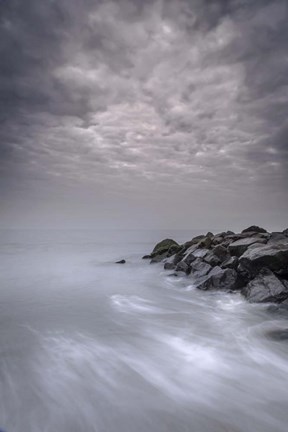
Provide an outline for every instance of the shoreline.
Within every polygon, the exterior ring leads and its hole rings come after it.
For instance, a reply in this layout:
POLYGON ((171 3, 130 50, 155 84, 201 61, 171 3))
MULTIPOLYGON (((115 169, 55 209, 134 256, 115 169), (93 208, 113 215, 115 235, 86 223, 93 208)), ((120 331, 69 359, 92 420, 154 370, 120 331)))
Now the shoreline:
POLYGON ((181 245, 172 239, 167 238, 157 243, 151 253, 143 256, 143 259, 150 260, 150 264, 163 262, 165 270, 174 271, 170 275, 175 277, 185 275, 191 284, 191 278, 196 288, 204 291, 213 290, 233 292, 240 292, 250 303, 283 303, 288 305, 288 228, 280 232, 269 232, 262 228, 254 225, 244 229, 240 234, 229 231, 214 234, 210 232, 195 237, 181 245))

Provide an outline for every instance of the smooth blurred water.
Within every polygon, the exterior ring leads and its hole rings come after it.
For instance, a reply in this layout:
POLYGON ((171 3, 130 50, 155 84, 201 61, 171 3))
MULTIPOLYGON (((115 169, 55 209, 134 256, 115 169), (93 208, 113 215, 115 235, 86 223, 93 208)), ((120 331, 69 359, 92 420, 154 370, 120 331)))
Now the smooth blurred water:
POLYGON ((288 342, 271 340, 267 335, 270 330, 287 328, 287 316, 267 311, 267 305, 249 305, 238 294, 208 293, 193 289, 193 280, 170 278, 160 265, 152 265, 140 259, 142 255, 149 252, 155 243, 168 235, 181 242, 191 239, 196 232, 76 231, 0 231, 0 428, 7 432, 249 432, 288 432, 288 342), (124 257, 128 262, 124 265, 117 265, 113 262, 124 257))

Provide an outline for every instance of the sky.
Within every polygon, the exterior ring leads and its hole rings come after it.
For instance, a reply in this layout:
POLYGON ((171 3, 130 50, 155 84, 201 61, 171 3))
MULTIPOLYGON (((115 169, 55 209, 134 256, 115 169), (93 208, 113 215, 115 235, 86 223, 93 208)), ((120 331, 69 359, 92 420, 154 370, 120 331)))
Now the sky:
POLYGON ((252 224, 261 225, 271 230, 281 230, 288 227, 288 2, 283 0, 49 0, 0 0, 0 228, 86 228, 240 229, 252 224))

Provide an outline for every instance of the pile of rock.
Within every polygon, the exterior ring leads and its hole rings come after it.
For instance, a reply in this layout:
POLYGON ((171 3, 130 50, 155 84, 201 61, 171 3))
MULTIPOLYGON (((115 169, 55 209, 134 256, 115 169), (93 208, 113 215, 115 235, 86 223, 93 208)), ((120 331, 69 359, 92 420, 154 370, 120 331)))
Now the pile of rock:
POLYGON ((171 239, 166 239, 157 244, 150 255, 142 258, 151 259, 151 263, 164 261, 164 268, 168 270, 174 270, 173 276, 185 274, 188 278, 193 278, 193 284, 200 290, 226 290, 230 291, 241 290, 242 294, 251 302, 273 302, 280 303, 288 299, 288 228, 282 232, 275 232, 269 233, 264 229, 257 226, 252 226, 237 234, 230 231, 220 233, 215 235, 210 232, 205 235, 198 236, 182 245, 180 245, 171 239))

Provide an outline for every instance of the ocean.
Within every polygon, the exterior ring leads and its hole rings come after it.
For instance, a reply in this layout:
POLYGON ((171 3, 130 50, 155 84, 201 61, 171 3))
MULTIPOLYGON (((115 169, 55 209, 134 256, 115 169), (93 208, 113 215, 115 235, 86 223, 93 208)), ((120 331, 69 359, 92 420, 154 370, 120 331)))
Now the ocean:
POLYGON ((193 279, 170 277, 161 264, 152 265, 141 259, 142 255, 149 253, 157 241, 169 236, 180 242, 187 241, 200 232, 186 231, 166 232, 162 231, 22 230, 1 230, 0 238, 0 431, 8 432, 287 432, 288 416, 288 341, 269 338, 269 331, 287 328, 287 315, 277 312, 267 305, 249 304, 237 293, 203 292, 193 287, 193 279), (128 261, 125 265, 114 264, 121 259, 128 261))

